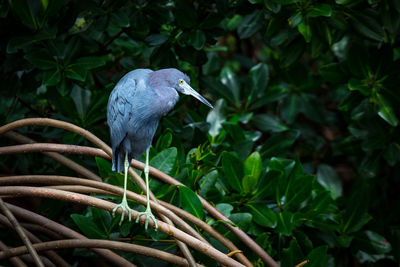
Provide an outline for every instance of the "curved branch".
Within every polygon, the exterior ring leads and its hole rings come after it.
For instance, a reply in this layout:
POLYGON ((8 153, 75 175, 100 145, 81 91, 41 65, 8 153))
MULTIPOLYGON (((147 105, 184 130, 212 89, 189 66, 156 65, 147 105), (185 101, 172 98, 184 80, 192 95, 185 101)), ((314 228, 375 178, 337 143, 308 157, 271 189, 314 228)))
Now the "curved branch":
MULTIPOLYGON (((97 175, 88 169, 60 154, 55 152, 43 152, 41 153, 55 160, 61 164, 65 166, 86 178, 97 181, 102 181, 102 179, 97 175)), ((23 144, 27 144, 36 143, 36 141, 23 135, 13 131, 8 132, 4 133, 4 136, 15 141, 16 142, 23 144)))
MULTIPOLYGON (((89 192, 86 187, 95 188, 101 190, 96 192, 102 194, 109 194, 122 195, 124 189, 112 185, 80 178, 63 176, 47 175, 25 175, 21 176, 6 176, 0 177, 0 185, 30 184, 34 183, 59 185, 57 189, 66 189, 66 185, 79 185, 84 187, 74 188, 80 190, 81 193, 89 192)), ((160 214, 164 214, 170 218, 180 227, 189 234, 204 242, 207 242, 199 233, 175 214, 157 203, 151 201, 151 207, 160 214)), ((127 193, 127 197, 143 205, 147 204, 145 196, 137 194, 128 190, 127 193)), ((184 213, 186 212, 180 210, 184 213)), ((89 193, 95 192, 93 191, 89 193)))
POLYGON ((36 251, 33 247, 32 243, 26 235, 19 223, 10 210, 5 206, 4 202, 0 197, 0 209, 7 218, 14 229, 18 234, 25 245, 25 246, 32 257, 36 265, 37 266, 44 267, 44 265, 36 251))
POLYGON ((26 144, 0 147, 0 155, 15 154, 35 152, 56 152, 63 153, 76 154, 90 156, 101 157, 107 159, 111 158, 101 149, 83 146, 71 145, 66 144, 44 143, 33 143, 31 144, 26 144))
MULTIPOLYGON (((11 204, 6 202, 6 206, 12 211, 15 216, 27 221, 33 222, 37 224, 42 225, 49 229, 62 235, 68 238, 73 238, 83 240, 89 239, 88 238, 74 231, 67 227, 38 214, 22 208, 11 204)), ((112 264, 116 266, 122 266, 120 267, 129 266, 134 267, 135 265, 131 263, 122 257, 109 250, 105 249, 98 249, 94 248, 92 250, 109 261, 112 264)))
MULTIPOLYGON (((13 257, 8 260, 15 266, 18 267, 29 267, 18 257, 13 257)), ((0 242, 0 250, 4 250, 3 251, 10 249, 1 241, 0 242)))
MULTIPOLYGON (((30 118, 28 119, 24 119, 10 123, 1 127, 0 128, 0 135, 11 130, 21 127, 30 125, 34 125, 49 126, 63 129, 71 131, 76 133, 84 137, 90 141, 105 152, 111 159, 112 152, 111 148, 100 139, 94 135, 90 132, 82 128, 70 123, 65 122, 47 118, 30 118)), ((138 184, 142 191, 146 193, 146 187, 142 179, 132 170, 130 170, 130 174, 134 179, 137 184, 138 184)), ((183 244, 178 241, 178 245, 189 262, 194 263, 194 260, 187 247, 183 244)), ((150 192, 149 193, 150 197, 153 201, 158 202, 154 195, 150 192)), ((162 216, 160 216, 163 220, 165 219, 167 223, 171 223, 168 219, 162 216)))
MULTIPOLYGON (((61 128, 78 134, 86 138, 102 150, 111 157, 112 153, 111 148, 101 140, 90 132, 79 127, 73 124, 52 119, 42 118, 33 118, 29 119, 24 119, 10 123, 1 127, 0 128, 0 135, 8 131, 21 127, 32 125, 50 126, 51 127, 61 128)), ((252 250, 266 263, 270 266, 277 267, 279 266, 263 249, 242 230, 226 222, 225 226, 231 231, 245 244, 252 250)), ((198 195, 205 210, 211 214, 215 218, 222 221, 232 222, 204 199, 198 195)), ((168 175, 154 168, 150 167, 150 174, 156 178, 160 179, 160 180, 172 185, 184 185, 179 182, 168 175)), ((131 168, 128 173, 132 176, 143 192, 146 192, 145 184, 142 179, 138 179, 138 175, 131 168)), ((137 168, 143 170, 143 163, 133 160, 133 165, 137 168)), ((242 253, 236 255, 243 261, 248 261, 242 253)), ((151 199, 157 201, 153 194, 149 191, 151 199)))
MULTIPOLYGON (((45 252, 45 254, 49 260, 53 262, 56 266, 63 267, 71 267, 71 265, 69 264, 55 252, 51 250, 45 252)), ((22 228, 22 229, 33 243, 40 243, 42 242, 39 238, 23 227, 22 228)), ((5 216, 1 215, 0 216, 0 223, 1 223, 7 227, 12 229, 12 226, 5 216)), ((23 226, 23 223, 21 223, 21 226, 23 226)))
MULTIPOLYGON (((112 211, 115 206, 115 204, 104 200, 80 194, 61 191, 56 189, 44 188, 12 186, 2 186, 0 189, 0 195, 10 195, 31 196, 48 197, 70 201, 81 204, 92 206, 106 210, 112 211)), ((244 266, 211 246, 164 222, 158 220, 158 230, 171 236, 183 242, 202 253, 224 265, 229 266, 244 266)), ((132 219, 136 219, 138 212, 132 209, 132 219)), ((142 224, 144 224, 145 219, 143 216, 139 219, 142 224)), ((149 225, 154 228, 154 222, 149 220, 149 225)), ((120 208, 117 213, 121 213, 120 208)))
MULTIPOLYGON (((32 183, 39 184, 58 184, 55 186, 50 187, 52 188, 82 193, 87 193, 108 194, 121 195, 123 191, 121 188, 112 185, 74 177, 47 175, 26 175, 22 176, 10 176, 0 177, 0 185, 4 185, 27 184, 32 183), (67 184, 76 185, 80 185, 80 187, 71 187, 67 184), (98 191, 94 191, 95 187, 98 191)), ((158 204, 151 201, 151 207, 161 213, 166 215, 181 227, 184 231, 205 242, 208 242, 190 226, 184 223, 177 215, 193 223, 208 233, 224 245, 231 251, 237 251, 238 249, 233 242, 226 238, 209 225, 195 216, 175 206, 161 200, 160 199, 158 204), (163 210, 162 206, 168 208, 163 210)), ((137 194, 128 190, 127 195, 128 198, 145 205, 146 201, 145 197, 137 194)), ((240 260, 241 262, 247 266, 253 265, 244 257, 248 262, 240 260)))
MULTIPOLYGON (((32 246, 38 251, 44 251, 54 249, 77 248, 100 248, 111 249, 134 253, 143 255, 155 258, 175 264, 181 266, 189 266, 187 260, 181 257, 159 250, 134 244, 116 241, 105 240, 97 239, 88 239, 84 240, 72 239, 68 239, 64 240, 59 240, 39 243, 32 246)), ((19 247, 13 248, 6 250, 0 251, 0 260, 24 254, 28 251, 24 245, 19 247)))

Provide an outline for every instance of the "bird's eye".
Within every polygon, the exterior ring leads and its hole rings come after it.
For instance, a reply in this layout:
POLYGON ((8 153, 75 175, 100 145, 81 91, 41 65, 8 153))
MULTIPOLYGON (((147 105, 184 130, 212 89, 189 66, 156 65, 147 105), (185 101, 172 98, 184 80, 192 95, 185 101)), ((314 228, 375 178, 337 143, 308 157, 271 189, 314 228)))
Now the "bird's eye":
POLYGON ((179 79, 179 85, 183 85, 184 84, 184 80, 183 79, 179 79))

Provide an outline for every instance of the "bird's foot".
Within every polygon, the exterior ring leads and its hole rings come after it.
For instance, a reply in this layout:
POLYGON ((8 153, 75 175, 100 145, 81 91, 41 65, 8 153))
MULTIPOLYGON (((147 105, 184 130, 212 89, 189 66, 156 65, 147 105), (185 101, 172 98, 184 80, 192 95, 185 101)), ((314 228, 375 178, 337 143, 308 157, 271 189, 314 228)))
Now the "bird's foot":
POLYGON ((133 210, 129 207, 127 202, 126 199, 123 199, 121 203, 115 206, 116 207, 112 210, 112 214, 113 218, 115 216, 115 212, 120 208, 122 209, 121 218, 119 224, 120 225, 121 225, 125 217, 126 211, 128 211, 128 218, 129 222, 131 221, 132 211, 133 210))
POLYGON ((141 216, 144 215, 146 216, 145 224, 145 228, 147 231, 148 225, 149 218, 151 218, 152 219, 154 223, 154 228, 156 232, 158 228, 157 222, 155 217, 152 213, 150 209, 151 208, 147 208, 145 212, 139 212, 136 218, 136 223, 138 223, 141 216))

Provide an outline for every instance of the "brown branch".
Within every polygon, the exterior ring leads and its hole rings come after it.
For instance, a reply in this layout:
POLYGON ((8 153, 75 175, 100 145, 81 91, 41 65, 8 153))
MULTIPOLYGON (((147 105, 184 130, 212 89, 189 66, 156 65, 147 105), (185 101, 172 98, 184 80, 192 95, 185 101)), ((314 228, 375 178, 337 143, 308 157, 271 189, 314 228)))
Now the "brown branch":
MULTIPOLYGON (((95 193, 107 194, 122 195, 123 189, 112 185, 94 181, 73 177, 49 175, 23 175, 21 176, 8 176, 0 177, 0 185, 32 184, 46 184, 61 185, 57 188, 68 189, 66 185, 78 185, 82 187, 76 188, 75 186, 74 190, 77 189, 81 192, 86 193, 93 193, 87 188, 93 188, 101 190, 95 193)), ((151 202, 151 207, 160 214, 164 214, 170 218, 187 233, 204 242, 208 242, 200 235, 194 229, 175 214, 161 205, 152 201, 151 202)), ((127 193, 127 197, 139 203, 144 205, 146 204, 146 200, 145 196, 137 194, 128 190, 127 193)), ((180 212, 188 215, 190 214, 182 210, 180 212)))
MULTIPOLYGON (((37 224, 42 225, 49 229, 62 235, 67 238, 71 238, 83 240, 88 239, 88 238, 76 232, 65 226, 55 222, 38 214, 8 203, 5 205, 12 211, 15 216, 20 218, 26 221, 29 221, 37 224)), ((112 264, 116 266, 130 266, 132 267, 137 266, 128 261, 122 257, 109 250, 105 249, 98 249, 94 248, 92 250, 106 259, 112 264)))
MULTIPOLYGON (((218 220, 220 220, 223 222, 229 222, 223 224, 233 233, 244 243, 251 249, 267 264, 272 267, 279 267, 278 263, 271 257, 252 239, 242 230, 235 226, 233 226, 233 222, 221 213, 207 201, 199 195, 198 196, 204 209, 212 216, 218 220)), ((170 176, 151 166, 149 169, 150 174, 154 177, 165 183, 172 185, 184 185, 170 176)), ((138 161, 133 160, 133 167, 142 170, 144 169, 144 164, 138 161)), ((244 254, 236 254, 239 256, 244 254)))
MULTIPOLYGON (((84 137, 90 141, 105 152, 111 159, 112 152, 110 147, 97 137, 88 131, 82 128, 70 123, 65 122, 52 119, 44 118, 33 118, 29 119, 25 119, 13 122, 6 125, 0 127, 0 135, 8 131, 21 127, 29 125, 34 125, 49 126, 63 129, 74 132, 84 137)), ((130 168, 129 172, 141 189, 142 191, 146 193, 147 189, 145 184, 143 180, 130 168)), ((178 241, 178 244, 182 252, 191 264, 193 264, 194 260, 186 246, 178 241)), ((157 199, 151 191, 149 193, 151 200, 157 202, 157 199)), ((163 220, 165 219, 167 223, 171 223, 168 219, 162 216, 160 216, 163 220)))
MULTIPOLYGON (((10 262, 17 267, 29 267, 18 257, 13 257, 9 259, 10 262)), ((10 249, 1 241, 0 242, 0 250, 4 250, 3 251, 10 249)))
POLYGON ((90 156, 101 157, 107 159, 111 158, 101 149, 83 146, 71 145, 65 144, 43 143, 34 143, 32 144, 28 144, 0 147, 0 155, 15 154, 37 152, 56 152, 63 153, 76 154, 90 156))
MULTIPOLYGON (((65 240, 59 240, 39 243, 33 245, 37 251, 44 251, 52 249, 79 248, 101 248, 118 250, 147 256, 155 258, 175 264, 181 266, 189 266, 187 260, 181 257, 159 250, 134 244, 116 241, 96 239, 76 240, 78 239, 67 239, 65 240)), ((0 251, 0 260, 19 255, 25 254, 27 250, 25 246, 13 248, 6 250, 0 251)), ((196 266, 202 266, 197 264, 196 264, 196 266)))
MULTIPOLYGON (((110 147, 97 137, 88 131, 73 124, 52 119, 42 118, 33 118, 29 119, 23 119, 0 127, 0 135, 8 131, 21 127, 32 125, 36 125, 47 126, 65 129, 66 130, 71 131, 84 137, 101 149, 111 157, 112 152, 110 147)), ((263 249, 242 230, 226 222, 225 226, 231 231, 246 245, 252 250, 266 263, 270 266, 276 267, 279 266, 263 249)), ((199 197, 205 210, 215 218, 222 221, 226 221, 231 223, 231 221, 204 199, 200 195, 199 197)), ((166 174, 160 171, 150 167, 150 174, 160 180, 172 185, 182 185, 182 184, 166 174)), ((145 184, 141 178, 130 168, 129 173, 134 179, 141 189, 142 191, 146 192, 145 184)), ((144 164, 133 159, 133 164, 136 168, 143 169, 144 164)), ((243 254, 237 254, 241 261, 248 261, 243 254)), ((150 192, 151 199, 157 201, 153 194, 150 192)))
MULTIPOLYGON (((65 166, 86 178, 97 181, 102 181, 102 179, 97 175, 88 169, 60 154, 55 152, 43 152, 41 153, 55 160, 61 164, 65 166)), ((36 143, 36 141, 23 135, 13 131, 8 132, 4 133, 4 136, 17 142, 23 144, 27 144, 36 143)))
MULTIPOLYGON (((48 197, 65 200, 77 203, 96 207, 105 210, 112 211, 115 206, 115 204, 104 200, 80 194, 62 191, 60 190, 45 188, 10 186, 2 186, 0 189, 0 195, 34 196, 43 197, 48 197)), ((183 242, 202 253, 224 265, 229 266, 245 266, 228 257, 224 254, 208 244, 201 241, 170 225, 161 221, 158 221, 158 230, 171 236, 183 242)), ((132 209, 132 219, 136 219, 138 212, 132 209)), ((145 220, 145 219, 142 215, 139 220, 143 225, 145 220)), ((154 222, 149 220, 149 225, 154 228, 154 222)), ((120 210, 116 211, 120 214, 120 210)))
MULTIPOLYGON (((202 229, 207 232, 222 244, 227 247, 231 251, 239 251, 235 244, 216 231, 215 231, 213 227, 203 221, 199 219, 195 216, 173 205, 163 201, 159 200, 159 204, 160 204, 170 210, 177 215, 193 223, 202 229)), ((90 194, 88 193, 105 194, 111 194, 120 195, 113 192, 100 189, 95 189, 91 187, 85 186, 78 186, 74 185, 70 186, 66 185, 62 185, 58 186, 49 186, 49 188, 54 188, 56 189, 68 191, 80 193, 85 193, 90 194)), ((158 204, 152 203, 152 207, 160 212, 164 212, 161 209, 159 210, 155 208, 158 204)), ((129 191, 128 191, 126 196, 130 199, 135 199, 130 196, 129 191)), ((249 262, 247 263, 241 262, 247 266, 253 265, 249 262)), ((188 232, 185 228, 185 232, 189 233, 188 232)), ((1 183, 1 179, 0 177, 0 185, 1 183)), ((232 255, 236 255, 236 253, 232 255)))
MULTIPOLYGON (((63 267, 70 267, 72 266, 65 261, 57 254, 54 251, 50 250, 45 252, 45 254, 49 260, 51 260, 56 266, 63 267)), ((23 227, 21 228, 24 232, 32 242, 33 243, 41 243, 42 241, 37 237, 29 231, 23 227)), ((9 228, 13 228, 11 224, 4 215, 0 215, 0 223, 8 227, 9 228)), ((22 222, 20 226, 23 226, 22 222)))
POLYGON ((32 257, 36 265, 37 266, 44 267, 44 265, 36 251, 33 247, 31 242, 27 236, 26 235, 19 223, 10 210, 5 206, 4 202, 0 197, 0 209, 3 213, 7 217, 15 231, 16 231, 25 245, 25 246, 32 257))

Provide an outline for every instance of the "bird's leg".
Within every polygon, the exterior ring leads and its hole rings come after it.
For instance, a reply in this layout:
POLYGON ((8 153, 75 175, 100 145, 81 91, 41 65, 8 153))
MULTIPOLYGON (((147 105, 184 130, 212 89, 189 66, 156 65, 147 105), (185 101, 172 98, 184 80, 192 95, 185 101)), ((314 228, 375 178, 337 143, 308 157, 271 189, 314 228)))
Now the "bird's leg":
POLYGON ((150 147, 148 147, 146 151, 146 161, 144 170, 146 182, 146 189, 147 205, 146 210, 147 211, 138 213, 136 220, 136 223, 138 223, 141 215, 145 215, 146 217, 145 224, 145 228, 147 231, 149 217, 152 219, 155 225, 155 230, 157 231, 158 226, 154 215, 152 214, 150 205, 149 192, 149 177, 148 179, 149 173, 149 153, 150 147))
POLYGON ((122 209, 121 218, 119 225, 121 225, 124 219, 126 211, 128 211, 128 217, 129 221, 131 221, 132 209, 129 207, 126 196, 127 186, 127 176, 130 163, 128 160, 128 154, 127 152, 125 156, 124 167, 124 189, 122 201, 120 204, 116 205, 112 212, 112 216, 114 217, 115 216, 115 212, 120 208, 122 209))

